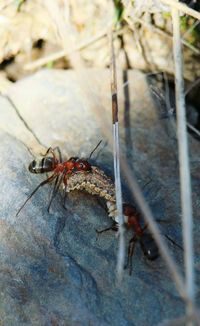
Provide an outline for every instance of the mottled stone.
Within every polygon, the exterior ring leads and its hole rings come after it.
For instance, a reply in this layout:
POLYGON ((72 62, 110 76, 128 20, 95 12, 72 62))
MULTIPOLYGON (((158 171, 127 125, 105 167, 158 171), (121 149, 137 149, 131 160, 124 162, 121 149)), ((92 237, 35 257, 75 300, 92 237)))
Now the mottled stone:
MULTIPOLYGON (((0 135, 1 139, 0 154, 0 182, 1 186, 0 199, 0 255, 1 259, 0 278, 0 324, 4 326, 33 325, 74 325, 125 325, 150 326, 164 320, 179 316, 184 312, 184 305, 178 294, 162 259, 147 263, 138 244, 135 249, 132 276, 125 270, 122 285, 116 286, 116 262, 118 241, 113 231, 99 235, 95 232, 111 225, 111 220, 107 215, 105 207, 94 196, 77 191, 71 192, 67 195, 66 210, 62 205, 62 200, 59 194, 54 201, 48 214, 47 209, 51 185, 46 185, 33 196, 16 218, 16 213, 31 192, 47 176, 31 174, 27 168, 32 159, 50 146, 60 146, 65 158, 76 155, 88 157, 91 151, 102 138, 103 143, 93 156, 92 163, 98 165, 109 175, 113 176, 113 170, 111 149, 108 142, 112 134, 111 124, 109 72, 105 70, 67 71, 44 70, 13 85, 8 94, 16 106, 17 111, 6 98, 0 98, 0 135)), ((122 153, 135 173, 155 216, 166 221, 160 225, 161 232, 169 235, 180 244, 181 240, 181 231, 176 144, 170 141, 170 135, 166 133, 163 125, 168 120, 159 120, 155 106, 150 96, 145 76, 137 71, 129 71, 128 76, 130 101, 123 99, 128 87, 122 89, 123 75, 119 72, 120 136, 120 146, 122 153)), ((198 273, 200 267, 199 254, 200 245, 199 234, 199 142, 189 136, 194 204, 194 216, 195 266, 198 273)), ((169 243, 170 250, 182 270, 183 268, 182 251, 169 243)), ((130 200, 131 194, 123 177, 123 197, 130 200)), ((127 245, 132 233, 127 231, 126 237, 127 245)), ((197 272, 197 285, 200 279, 197 272)))

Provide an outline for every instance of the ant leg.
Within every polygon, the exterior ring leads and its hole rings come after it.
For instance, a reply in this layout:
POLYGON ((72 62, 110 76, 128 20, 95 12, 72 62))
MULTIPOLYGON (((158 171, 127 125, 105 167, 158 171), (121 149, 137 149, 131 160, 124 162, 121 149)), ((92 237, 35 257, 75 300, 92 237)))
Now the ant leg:
POLYGON ((124 269, 128 268, 129 266, 129 275, 131 275, 132 271, 132 257, 134 252, 135 244, 137 240, 137 238, 135 234, 134 237, 130 239, 128 249, 127 263, 126 264, 124 267, 124 269))
POLYGON ((100 140, 98 144, 96 146, 92 151, 89 156, 89 158, 90 160, 92 156, 95 151, 99 146, 101 144, 102 140, 100 140))
POLYGON ((63 208, 66 209, 68 208, 65 206, 66 202, 67 195, 66 192, 67 186, 66 184, 64 190, 63 203, 63 208))
POLYGON ((172 238, 165 234, 163 234, 171 243, 183 251, 184 251, 183 247, 176 243, 172 238))
POLYGON ((142 229, 142 231, 144 231, 148 228, 148 224, 146 223, 142 229))
MULTIPOLYGON (((57 148, 53 149, 52 147, 49 147, 44 155, 41 156, 45 157, 49 154, 47 153, 51 153, 53 157, 54 161, 54 165, 55 163, 59 163, 62 161, 58 161, 57 157, 56 159, 55 150, 57 148)), ((59 155, 59 159, 61 159, 61 152, 59 155)), ((47 176, 49 175, 47 174, 46 174, 47 176)))
MULTIPOLYGON (((163 234, 168 240, 169 241, 178 248, 183 251, 184 251, 183 247, 181 246, 177 243, 170 237, 166 234, 163 234)), ((156 219, 156 222, 161 223, 168 223, 172 221, 169 219, 168 220, 156 219)), ((143 229, 143 231, 148 227, 148 223, 147 225, 146 223, 143 229)))
POLYGON ((59 174, 56 178, 54 185, 53 190, 51 193, 49 204, 47 210, 49 214, 50 207, 54 197, 55 197, 57 191, 56 190, 59 177, 59 174))
POLYGON ((63 182, 64 186, 63 193, 64 193, 63 198, 63 207, 66 211, 67 207, 65 206, 67 194, 67 175, 66 170, 64 170, 65 172, 63 176, 63 182))
MULTIPOLYGON (((49 147, 44 155, 41 156, 46 157, 49 152, 51 152, 53 156, 54 160, 54 162, 56 158, 53 152, 53 148, 49 147)), ((46 176, 48 179, 48 174, 46 171, 46 176)))
POLYGON ((100 230, 97 230, 96 228, 96 233, 100 234, 106 232, 110 230, 117 231, 118 231, 118 224, 114 222, 110 227, 100 230))
POLYGON ((62 156, 60 148, 58 146, 54 148, 50 147, 48 148, 46 152, 43 156, 46 157, 48 153, 51 153, 55 161, 57 161, 56 154, 55 156, 55 151, 57 150, 59 158, 59 163, 62 163, 62 156))
POLYGON ((55 151, 57 151, 59 158, 59 163, 62 163, 62 156, 61 151, 59 146, 54 147, 56 148, 52 148, 50 147, 47 151, 46 156, 47 154, 47 153, 51 152, 51 154, 52 154, 54 159, 56 159, 55 151))
POLYGON ((41 155, 45 157, 46 157, 49 152, 51 152, 52 155, 55 156, 54 151, 55 150, 51 147, 49 147, 44 155, 41 155))
POLYGON ((155 219, 156 222, 161 223, 172 223, 173 221, 173 220, 169 218, 170 219, 164 219, 166 220, 160 219, 155 219))
POLYGON ((71 174, 71 172, 67 171, 66 172, 66 168, 63 173, 63 181, 64 187, 63 192, 64 190, 63 201, 63 207, 65 210, 69 209, 65 206, 67 195, 67 179, 69 174, 71 174))
POLYGON ((55 181, 54 187, 52 193, 48 207, 48 210, 47 208, 48 212, 49 212, 51 204, 52 204, 52 202, 58 191, 62 182, 63 182, 63 176, 64 178, 65 169, 60 177, 60 181, 59 178, 59 177, 58 175, 55 181))
MULTIPOLYGON (((163 235, 167 238, 165 239, 169 239, 167 240, 169 241, 178 248, 183 251, 184 251, 183 247, 177 243, 170 237, 166 234, 163 233, 163 235)), ((148 224, 145 224, 145 225, 142 230, 143 232, 146 228, 147 230, 148 224)), ((158 221, 162 222, 166 222, 167 224, 167 221, 159 220, 156 219, 156 222, 160 222, 158 221)))
POLYGON ((44 185, 53 181, 57 175, 55 172, 54 174, 45 180, 40 183, 29 196, 24 203, 20 208, 16 214, 16 218, 18 216, 20 212, 26 204, 37 191, 40 187, 44 185))
POLYGON ((56 146, 53 150, 53 151, 57 150, 59 158, 59 162, 62 163, 63 162, 62 157, 61 151, 59 146, 56 146))

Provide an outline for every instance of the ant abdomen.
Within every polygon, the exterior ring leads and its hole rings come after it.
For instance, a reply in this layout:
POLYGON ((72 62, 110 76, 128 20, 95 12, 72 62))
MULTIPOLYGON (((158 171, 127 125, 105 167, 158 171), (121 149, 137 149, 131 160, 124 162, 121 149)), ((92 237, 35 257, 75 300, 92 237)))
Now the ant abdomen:
POLYGON ((154 260, 158 258, 159 256, 159 251, 158 247, 153 238, 151 234, 149 233, 143 233, 139 241, 141 246, 141 248, 144 254, 148 259, 149 260, 154 260))
POLYGON ((55 159, 52 157, 45 157, 40 160, 33 160, 30 164, 28 168, 31 173, 35 173, 36 174, 50 172, 54 170, 55 166, 55 159))

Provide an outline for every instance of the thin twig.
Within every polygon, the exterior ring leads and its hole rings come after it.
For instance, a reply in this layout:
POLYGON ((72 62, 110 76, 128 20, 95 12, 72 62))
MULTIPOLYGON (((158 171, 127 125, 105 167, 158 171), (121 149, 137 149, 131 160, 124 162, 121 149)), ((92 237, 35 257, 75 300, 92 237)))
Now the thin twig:
POLYGON ((7 4, 4 4, 0 6, 0 11, 4 10, 5 9, 9 6, 14 4, 14 1, 12 0, 10 2, 9 0, 7 4))
POLYGON ((197 20, 190 28, 188 28, 186 32, 182 35, 182 39, 186 38, 200 23, 200 21, 197 20))
POLYGON ((122 209, 122 196, 121 185, 120 168, 119 145, 119 136, 118 113, 118 109, 117 86, 117 81, 116 70, 115 55, 113 41, 113 33, 111 28, 109 36, 110 43, 111 59, 110 70, 111 68, 111 85, 112 107, 113 133, 113 142, 114 148, 113 146, 114 166, 115 185, 116 197, 116 203, 118 215, 119 231, 119 245, 117 265, 117 277, 119 282, 121 281, 124 267, 125 253, 124 227, 124 221, 122 209))
MULTIPOLYGON (((157 88, 157 89, 151 85, 150 84, 150 89, 151 91, 159 101, 161 106, 165 106, 164 107, 166 111, 166 117, 169 121, 170 123, 170 132, 169 136, 173 136, 171 138, 172 140, 176 139, 176 125, 174 119, 176 109, 172 107, 171 106, 169 102, 169 94, 167 95, 165 90, 166 97, 165 95, 165 102, 162 95, 162 90, 161 90, 157 88)), ((200 136, 200 132, 192 125, 188 122, 186 123, 187 127, 199 136, 200 136)), ((190 89, 189 88, 188 93, 186 90, 185 95, 189 93, 190 89)), ((199 80, 200 82, 200 79, 199 80)))
POLYGON ((190 8, 186 5, 177 1, 178 0, 162 0, 160 1, 168 5, 173 7, 173 8, 178 10, 182 12, 199 20, 200 20, 200 14, 199 12, 195 10, 190 8))
POLYGON ((160 252, 162 256, 165 261, 168 268, 177 287, 177 289, 183 299, 187 301, 187 293, 186 293, 183 279, 178 270, 177 266, 175 262, 169 253, 166 242, 164 240, 161 236, 157 224, 154 220, 152 213, 147 203, 137 182, 136 179, 125 160, 121 156, 121 162, 122 170, 127 180, 127 182, 133 195, 135 200, 138 205, 143 216, 148 225, 149 228, 152 233, 155 240, 159 247, 160 252))
POLYGON ((194 132, 199 136, 200 136, 200 132, 192 125, 188 122, 187 123, 188 128, 194 132))
MULTIPOLYGON (((121 160, 121 164, 124 175, 125 175, 131 191, 143 215, 145 220, 147 223, 149 228, 152 233, 155 240, 159 247, 160 252, 162 256, 165 261, 168 268, 176 285, 177 289, 179 293, 182 298, 186 303, 191 304, 191 300, 186 291, 186 287, 184 283, 183 279, 178 270, 178 268, 174 260, 169 253, 167 244, 161 236, 156 222, 154 220, 153 216, 149 207, 141 191, 139 186, 133 173, 130 169, 125 159, 120 155, 121 160)), ((198 311, 194 303, 193 306, 193 310, 190 316, 198 315, 199 317, 198 311)), ((199 326, 199 321, 198 324, 199 326)))
MULTIPOLYGON (((75 32, 72 27, 71 23, 69 2, 65 1, 63 3, 63 7, 60 6, 59 1, 45 0, 43 0, 43 3, 47 10, 55 26, 58 38, 60 42, 61 47, 64 49, 68 49, 73 47, 74 42, 73 37, 75 32)), ((74 51, 73 55, 69 55, 68 58, 70 61, 73 67, 79 68, 83 68, 84 67, 84 63, 78 51, 74 51)))
POLYGON ((48 63, 48 62, 55 61, 62 58, 63 57, 68 56, 72 54, 77 51, 80 51, 84 49, 90 45, 94 43, 103 37, 107 35, 108 31, 108 29, 110 29, 111 24, 110 24, 102 31, 101 31, 94 36, 83 42, 77 46, 69 50, 70 49, 64 49, 57 52, 49 55, 45 57, 34 61, 25 65, 24 68, 26 70, 32 70, 40 67, 48 63))
MULTIPOLYGON (((171 274, 171 276, 174 281, 178 291, 180 295, 183 299, 187 301, 187 294, 185 290, 185 285, 182 276, 178 270, 177 264, 176 264, 169 251, 168 247, 165 247, 165 241, 161 238, 159 230, 156 223, 153 218, 152 214, 148 205, 137 182, 135 177, 133 177, 133 173, 129 166, 124 158, 120 154, 120 160, 122 169, 124 176, 126 176, 129 187, 132 194, 144 218, 148 225, 150 230, 152 233, 154 238, 158 245, 161 255, 166 263, 167 267, 171 274)), ((108 131, 109 129, 109 125, 107 121, 102 121, 100 114, 99 116, 99 111, 102 110, 102 102, 100 106, 100 99, 97 94, 93 93, 93 100, 96 96, 95 106, 94 104, 93 109, 95 112, 95 117, 103 133, 107 139, 109 144, 112 145, 112 140, 108 131)))
POLYGON ((181 44, 179 11, 178 11, 176 6, 173 5, 172 12, 173 34, 173 46, 175 70, 175 78, 176 100, 177 128, 177 134, 179 150, 179 160, 181 195, 182 219, 183 228, 184 250, 185 269, 186 279, 186 287, 187 295, 189 299, 187 306, 187 314, 189 315, 193 313, 193 305, 195 298, 194 271, 193 239, 192 228, 193 228, 192 213, 191 188, 190 172, 189 165, 189 157, 187 137, 186 119, 183 74, 181 44))
POLYGON ((191 85, 186 89, 188 90, 186 90, 184 95, 187 96, 190 91, 200 83, 200 78, 198 78, 198 79, 191 83, 191 85))
MULTIPOLYGON (((169 251, 168 247, 165 242, 161 236, 158 228, 156 223, 153 218, 151 211, 139 187, 135 177, 133 179, 133 173, 126 161, 127 160, 120 155, 120 159, 122 170, 127 179, 128 184, 136 202, 147 223, 152 234, 160 250, 160 253, 164 260, 173 280, 174 280, 177 290, 182 298, 186 301, 188 300, 186 291, 185 290, 185 286, 182 275, 180 273, 176 264, 169 251)), ((92 92, 95 105, 93 105, 94 115, 95 113, 95 118, 98 122, 98 123, 101 128, 102 134, 108 139, 108 144, 112 145, 112 140, 109 132, 109 125, 107 120, 102 121, 101 115, 98 115, 100 111, 106 112, 106 109, 102 107, 102 103, 100 100, 99 96, 95 93, 93 91, 87 83, 87 80, 84 84, 85 88, 84 89, 88 97, 90 93, 87 93, 88 89, 92 92)))
MULTIPOLYGON (((136 17, 131 17, 131 20, 129 17, 125 17, 126 22, 128 23, 130 29, 131 28, 134 32, 135 30, 135 28, 133 23, 136 22, 140 23, 140 24, 164 37, 166 37, 170 39, 172 39, 172 35, 171 35, 163 30, 147 22, 140 18, 136 17)), ((182 44, 190 49, 195 53, 198 54, 200 54, 200 50, 182 38, 181 40, 182 44)))

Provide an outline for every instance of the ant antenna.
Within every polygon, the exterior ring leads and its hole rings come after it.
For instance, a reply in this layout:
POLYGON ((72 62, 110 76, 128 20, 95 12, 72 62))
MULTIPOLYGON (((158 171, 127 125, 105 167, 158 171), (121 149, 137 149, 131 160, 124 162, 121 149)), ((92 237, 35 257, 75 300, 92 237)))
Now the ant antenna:
POLYGON ((97 145, 92 151, 89 156, 89 160, 90 159, 95 151, 99 146, 101 144, 102 140, 100 140, 100 141, 97 145))

